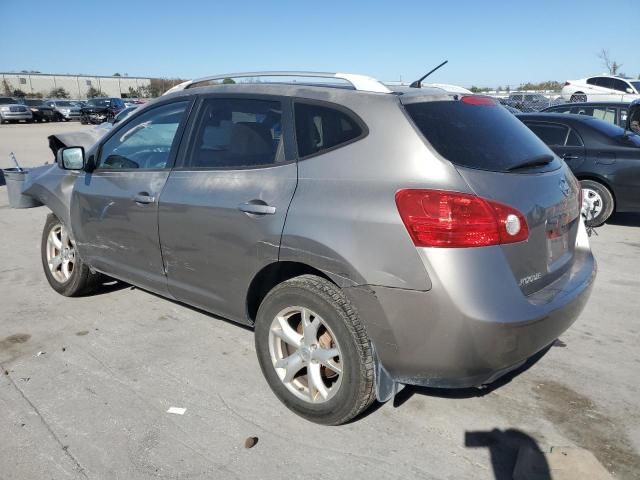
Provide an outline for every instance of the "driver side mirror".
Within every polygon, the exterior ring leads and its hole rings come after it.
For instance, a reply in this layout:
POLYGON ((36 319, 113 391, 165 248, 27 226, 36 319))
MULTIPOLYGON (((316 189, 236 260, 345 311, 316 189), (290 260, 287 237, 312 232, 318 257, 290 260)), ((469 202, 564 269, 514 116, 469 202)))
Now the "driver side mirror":
POLYGON ((85 166, 85 153, 83 147, 65 147, 57 151, 57 162, 59 167, 65 170, 83 170, 85 166))
POLYGON ((627 89, 626 87, 626 92, 632 94, 634 94, 635 93, 633 89, 629 87, 627 89))

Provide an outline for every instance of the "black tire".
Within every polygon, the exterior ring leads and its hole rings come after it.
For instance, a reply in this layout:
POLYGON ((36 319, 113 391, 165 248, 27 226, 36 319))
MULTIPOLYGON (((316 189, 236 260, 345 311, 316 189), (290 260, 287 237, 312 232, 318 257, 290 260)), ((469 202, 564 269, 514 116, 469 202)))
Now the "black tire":
POLYGON ((338 425, 346 423, 368 408, 375 399, 374 386, 374 364, 371 345, 364 326, 356 311, 339 288, 331 282, 314 275, 303 275, 283 282, 272 289, 261 303, 258 311, 255 328, 255 342, 258 359, 263 373, 269 385, 275 394, 290 410, 312 422, 327 425, 338 425), (340 363, 342 367, 342 378, 338 389, 332 397, 322 403, 313 403, 302 400, 289 391, 278 375, 272 361, 269 346, 269 336, 272 323, 277 314, 288 307, 294 306, 308 308, 319 315, 335 336, 340 348, 340 363))
POLYGON ((587 95, 581 92, 577 92, 577 93, 571 95, 570 99, 570 103, 580 103, 587 102, 587 95))
POLYGON ((60 281, 54 277, 49 267, 47 257, 47 245, 49 233, 55 228, 63 224, 54 214, 49 214, 44 225, 41 243, 41 259, 45 275, 51 287, 63 296, 71 297, 87 295, 95 290, 99 285, 103 278, 101 274, 97 273, 91 273, 89 268, 79 257, 76 253, 72 271, 70 277, 64 282, 60 281))
POLYGON ((592 218, 586 220, 585 223, 587 226, 594 227, 600 226, 606 222, 613 212, 615 208, 615 201, 611 192, 606 186, 599 182, 592 180, 580 180, 581 186, 583 190, 583 198, 586 194, 585 189, 593 190, 600 198, 602 203, 602 207, 599 213, 592 218))

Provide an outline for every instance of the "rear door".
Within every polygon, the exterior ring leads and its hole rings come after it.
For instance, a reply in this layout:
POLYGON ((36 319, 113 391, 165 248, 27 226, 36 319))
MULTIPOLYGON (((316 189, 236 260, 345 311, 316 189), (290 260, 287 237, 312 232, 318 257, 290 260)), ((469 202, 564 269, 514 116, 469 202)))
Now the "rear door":
POLYGON ((170 292, 177 299, 238 321, 246 320, 245 303, 250 282, 263 267, 278 260, 280 240, 288 208, 297 183, 297 166, 291 148, 291 107, 288 99, 279 97, 227 96, 214 95, 201 98, 195 120, 188 135, 189 141, 181 151, 179 161, 169 177, 160 199, 159 230, 170 292))
POLYGON ((543 122, 525 121, 525 124, 560 157, 573 169, 578 168, 583 162, 585 158, 585 149, 584 144, 581 138, 575 130, 564 124, 548 122, 543 122))
POLYGON ((164 186, 177 151, 179 141, 191 100, 182 100, 149 109, 113 132, 102 144, 97 154, 97 167, 93 172, 80 175, 74 186, 71 214, 72 228, 77 246, 82 257, 92 266, 115 277, 166 295, 167 290, 158 237, 158 198, 164 186))
POLYGON ((418 128, 438 154, 453 163, 472 190, 481 197, 503 203, 519 210, 525 216, 529 229, 528 241, 501 245, 516 280, 525 295, 532 293, 554 281, 573 264, 575 245, 579 223, 579 184, 566 165, 558 159, 548 147, 520 121, 503 109, 497 108, 491 100, 481 97, 463 97, 459 100, 407 104, 406 109, 418 128))

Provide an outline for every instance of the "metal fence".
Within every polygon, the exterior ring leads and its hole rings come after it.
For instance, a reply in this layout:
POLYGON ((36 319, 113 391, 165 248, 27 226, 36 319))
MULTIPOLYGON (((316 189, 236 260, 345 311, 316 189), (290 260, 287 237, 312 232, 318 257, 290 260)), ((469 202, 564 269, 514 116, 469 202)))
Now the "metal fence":
MULTIPOLYGON (((486 92, 485 94, 496 98, 501 104, 521 112, 538 112, 554 106, 577 103, 629 103, 639 97, 640 95, 611 93, 583 93, 554 91, 536 92, 525 92, 515 91, 513 92, 486 92)), ((606 115, 606 107, 602 112, 602 116, 606 115)), ((567 113, 581 113, 579 112, 571 112, 567 109, 567 113)))

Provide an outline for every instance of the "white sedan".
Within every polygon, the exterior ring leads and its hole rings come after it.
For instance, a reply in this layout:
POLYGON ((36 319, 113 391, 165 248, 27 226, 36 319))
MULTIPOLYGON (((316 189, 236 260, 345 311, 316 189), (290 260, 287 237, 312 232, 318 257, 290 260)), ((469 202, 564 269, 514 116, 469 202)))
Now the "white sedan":
POLYGON ((629 78, 617 77, 609 75, 602 75, 582 79, 566 81, 561 94, 566 101, 575 102, 630 102, 640 98, 640 80, 634 80, 629 78))

